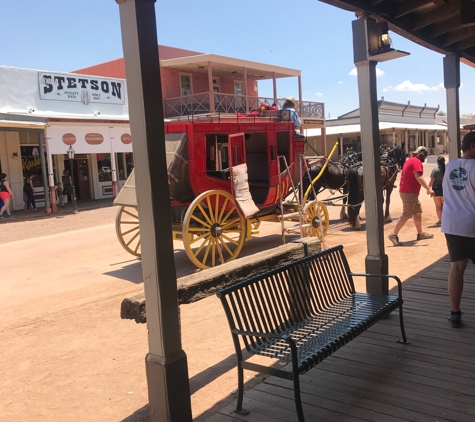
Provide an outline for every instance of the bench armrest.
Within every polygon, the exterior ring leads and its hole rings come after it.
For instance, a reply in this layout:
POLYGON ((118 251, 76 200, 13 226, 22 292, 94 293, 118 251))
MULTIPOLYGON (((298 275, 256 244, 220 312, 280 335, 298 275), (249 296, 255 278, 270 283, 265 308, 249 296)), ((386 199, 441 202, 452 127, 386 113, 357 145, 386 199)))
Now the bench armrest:
POLYGON ((372 277, 377 277, 381 278, 386 277, 395 279, 398 284, 398 295, 401 299, 402 297, 402 283, 398 276, 389 274, 377 274, 357 273, 350 273, 351 276, 355 276, 372 277))

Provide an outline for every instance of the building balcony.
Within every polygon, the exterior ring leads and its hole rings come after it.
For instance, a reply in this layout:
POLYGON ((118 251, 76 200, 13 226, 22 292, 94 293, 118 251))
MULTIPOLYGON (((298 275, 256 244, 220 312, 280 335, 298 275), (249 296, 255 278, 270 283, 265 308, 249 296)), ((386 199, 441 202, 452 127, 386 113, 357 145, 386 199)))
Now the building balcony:
MULTIPOLYGON (((259 110, 262 104, 269 106, 276 105, 280 110, 284 103, 284 99, 278 99, 262 97, 207 92, 193 95, 164 99, 164 112, 165 118, 169 118, 199 114, 214 113, 214 112, 235 114, 238 113, 248 113, 254 110, 259 110)), ((299 109, 297 111, 301 118, 305 118, 324 119, 324 103, 305 101, 301 101, 299 109)))

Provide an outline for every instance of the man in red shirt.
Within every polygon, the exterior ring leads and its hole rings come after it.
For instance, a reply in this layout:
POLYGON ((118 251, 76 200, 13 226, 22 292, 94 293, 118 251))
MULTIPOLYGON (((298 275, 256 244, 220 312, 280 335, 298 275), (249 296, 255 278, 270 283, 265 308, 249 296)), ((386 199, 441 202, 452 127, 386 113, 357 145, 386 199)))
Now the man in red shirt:
POLYGON ((406 161, 403 167, 401 175, 399 191, 403 204, 403 213, 397 222, 393 232, 387 238, 396 246, 402 246, 402 242, 399 242, 398 233, 409 219, 413 218, 417 233, 417 240, 432 239, 434 235, 422 231, 422 220, 421 215, 422 211, 421 204, 419 200, 419 195, 421 186, 425 188, 428 194, 432 196, 435 194, 425 181, 423 177, 423 168, 422 164, 428 156, 428 150, 424 146, 420 146, 413 152, 413 157, 406 161))

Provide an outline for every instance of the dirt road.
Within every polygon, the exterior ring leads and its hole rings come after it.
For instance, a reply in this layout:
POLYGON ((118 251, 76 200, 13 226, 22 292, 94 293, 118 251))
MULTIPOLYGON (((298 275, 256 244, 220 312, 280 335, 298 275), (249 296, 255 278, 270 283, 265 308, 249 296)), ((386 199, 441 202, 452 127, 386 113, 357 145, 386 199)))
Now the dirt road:
MULTIPOLYGON (((0 374, 0 420, 10 422, 27 421, 147 421, 147 391, 144 360, 147 350, 146 326, 119 319, 119 311, 122 298, 142 291, 140 262, 126 253, 117 242, 113 224, 116 208, 109 207, 58 218, 47 218, 31 221, 10 221, 0 225, 0 255, 2 259, 0 274, 0 296, 3 300, 0 324, 0 374)), ((236 387, 233 348, 220 305, 214 296, 181 308, 183 346, 188 358, 194 420, 204 420, 212 413, 209 409, 232 398, 232 392, 236 387)), ((436 225, 435 209, 431 199, 422 194, 424 229, 435 234, 435 239, 415 242, 415 231, 410 221, 401 231, 400 238, 406 246, 397 248, 386 243, 390 272, 399 274, 403 280, 423 269, 446 254, 445 240, 436 225)), ((330 209, 332 222, 325 246, 344 244, 353 271, 363 271, 366 252, 366 233, 350 231, 345 222, 336 221, 339 209, 330 209)), ((244 244, 243 255, 281 245, 280 224, 266 223, 259 236, 244 244)), ((190 273, 194 270, 177 242, 175 254, 179 277, 190 273)), ((391 210, 395 219, 401 211, 400 199, 395 192, 391 210)), ((386 235, 392 230, 394 222, 385 226, 386 235)), ((357 286, 364 290, 364 279, 357 286)), ((427 178, 431 169, 425 169, 427 178)))

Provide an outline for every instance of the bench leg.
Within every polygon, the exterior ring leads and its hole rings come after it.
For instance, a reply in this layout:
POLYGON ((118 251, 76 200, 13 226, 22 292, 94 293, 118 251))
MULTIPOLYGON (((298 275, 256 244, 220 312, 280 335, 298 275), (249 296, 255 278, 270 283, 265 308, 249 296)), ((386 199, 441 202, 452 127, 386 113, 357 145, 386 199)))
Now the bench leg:
POLYGON ((398 339, 397 341, 398 343, 409 344, 409 342, 407 339, 404 326, 403 315, 403 310, 402 305, 403 304, 399 305, 399 317, 402 339, 398 339))
POLYGON ((299 422, 305 422, 305 420, 303 412, 300 389, 299 374, 298 372, 293 371, 294 394, 294 397, 296 408, 298 419, 299 422))
POLYGON ((238 395, 236 407, 235 412, 241 414, 245 415, 249 413, 249 411, 242 408, 243 401, 244 387, 244 378, 243 369, 239 360, 238 363, 238 367, 237 365, 238 375, 238 395))

